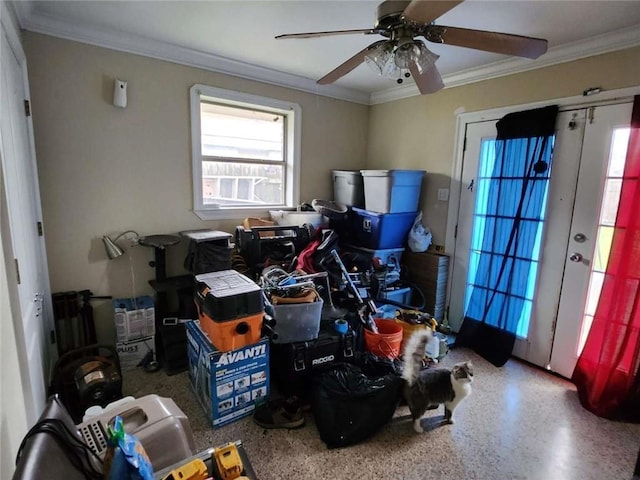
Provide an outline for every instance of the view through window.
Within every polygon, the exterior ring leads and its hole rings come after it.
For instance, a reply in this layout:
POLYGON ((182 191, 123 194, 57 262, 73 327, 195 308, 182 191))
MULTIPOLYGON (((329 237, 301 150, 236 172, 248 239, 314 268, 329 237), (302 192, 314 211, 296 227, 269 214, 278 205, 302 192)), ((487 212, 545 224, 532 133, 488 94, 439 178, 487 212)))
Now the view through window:
POLYGON ((299 106, 293 103, 196 84, 191 90, 191 105, 193 168, 194 212, 204 219, 227 218, 260 214, 263 210, 296 206, 298 194, 301 115, 299 106))
POLYGON ((254 204, 278 205, 284 203, 284 187, 285 115, 217 104, 208 102, 201 102, 202 189, 204 204, 215 204, 236 205, 241 203, 254 204))

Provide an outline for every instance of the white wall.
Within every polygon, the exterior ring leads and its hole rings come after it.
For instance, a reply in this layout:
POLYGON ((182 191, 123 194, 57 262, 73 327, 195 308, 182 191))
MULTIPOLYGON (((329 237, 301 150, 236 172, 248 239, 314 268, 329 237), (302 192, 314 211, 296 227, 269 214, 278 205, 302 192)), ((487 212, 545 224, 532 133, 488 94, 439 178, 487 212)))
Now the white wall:
MULTIPOLYGON (((192 194, 189 89, 193 84, 204 84, 297 103, 302 107, 301 201, 332 197, 330 169, 365 167, 369 107, 130 54, 33 33, 25 32, 24 39, 29 69, 33 117, 49 268, 52 291, 91 289, 95 294, 122 297, 152 293, 147 281, 155 276, 148 264, 153 255, 152 248, 138 246, 129 250, 130 254, 108 262, 101 239, 102 235, 133 229, 142 235, 175 233, 186 229, 213 228, 234 233, 242 218, 225 221, 202 221, 192 211, 192 194), (112 106, 114 77, 128 81, 128 106, 123 109, 112 106)), ((100 339, 107 342, 113 339, 112 309, 109 301, 94 301, 93 305, 100 339)), ((182 274, 187 243, 167 248, 168 275, 182 274)))

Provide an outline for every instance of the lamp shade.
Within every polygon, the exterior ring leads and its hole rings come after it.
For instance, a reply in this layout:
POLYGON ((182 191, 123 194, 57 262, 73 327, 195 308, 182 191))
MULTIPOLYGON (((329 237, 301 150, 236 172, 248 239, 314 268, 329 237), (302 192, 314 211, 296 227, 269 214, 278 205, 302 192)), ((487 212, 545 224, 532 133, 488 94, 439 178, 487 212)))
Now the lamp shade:
POLYGON ((109 259, 114 259, 120 256, 124 253, 122 249, 108 236, 104 235, 102 238, 109 259))

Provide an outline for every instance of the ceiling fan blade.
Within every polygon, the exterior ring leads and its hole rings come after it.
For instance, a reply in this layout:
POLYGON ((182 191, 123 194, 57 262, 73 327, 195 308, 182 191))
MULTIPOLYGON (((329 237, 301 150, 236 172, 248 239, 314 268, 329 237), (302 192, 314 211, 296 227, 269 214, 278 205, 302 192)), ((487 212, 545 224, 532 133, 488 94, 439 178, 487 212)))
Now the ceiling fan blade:
POLYGON ((414 80, 421 94, 428 94, 433 93, 445 87, 438 70, 435 65, 432 66, 422 73, 420 73, 419 69, 414 60, 409 63, 409 69, 414 80))
POLYGON ((323 77, 317 81, 317 83, 323 85, 332 83, 348 73, 364 62, 366 54, 371 50, 382 44, 388 42, 388 40, 382 40, 373 43, 367 47, 360 51, 323 77))
POLYGON ((377 33, 377 31, 373 29, 355 29, 353 30, 339 30, 335 31, 313 32, 306 33, 284 34, 276 36, 275 39, 307 38, 311 38, 325 36, 339 35, 358 34, 358 33, 365 34, 370 34, 377 33))
POLYGON ((403 12, 403 17, 407 20, 411 22, 429 24, 462 2, 464 0, 454 1, 440 1, 418 0, 412 0, 403 12))
POLYGON ((441 26, 432 26, 432 30, 437 30, 442 29, 435 39, 432 39, 433 35, 429 35, 429 30, 425 36, 427 40, 448 45, 452 45, 466 47, 491 52, 509 55, 512 55, 535 59, 546 52, 548 44, 547 40, 543 39, 510 34, 454 27, 441 26))

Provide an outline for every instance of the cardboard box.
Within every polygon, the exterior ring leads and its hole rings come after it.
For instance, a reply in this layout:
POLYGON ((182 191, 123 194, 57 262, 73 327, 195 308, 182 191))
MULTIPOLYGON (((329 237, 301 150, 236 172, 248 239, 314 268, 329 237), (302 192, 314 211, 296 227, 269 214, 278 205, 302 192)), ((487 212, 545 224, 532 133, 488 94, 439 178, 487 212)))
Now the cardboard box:
MULTIPOLYGON (((120 363, 121 371, 125 371, 134 370, 149 351, 154 351, 154 335, 131 341, 116 343, 116 350, 120 363)), ((153 354, 153 360, 155 360, 155 351, 153 354)))
POLYGON ((211 420, 212 428, 218 428, 253 413, 256 400, 269 395, 270 378, 269 365, 269 339, 263 339, 257 343, 227 352, 218 351, 201 329, 198 321, 186 322, 189 367, 189 378, 196 397, 207 415, 211 420))
MULTIPOLYGON (((409 280, 420 288, 424 296, 425 305, 423 311, 430 313, 439 323, 445 320, 446 296, 446 292, 448 280, 449 264, 449 255, 429 251, 417 253, 407 250, 402 257, 402 267, 409 280)), ((413 301, 418 302, 414 295, 413 301)))
POLYGON ((114 310, 114 321, 116 329, 117 342, 128 342, 137 339, 150 336, 155 334, 155 316, 154 301, 151 296, 146 295, 133 298, 127 298, 113 299, 112 303, 114 310))

